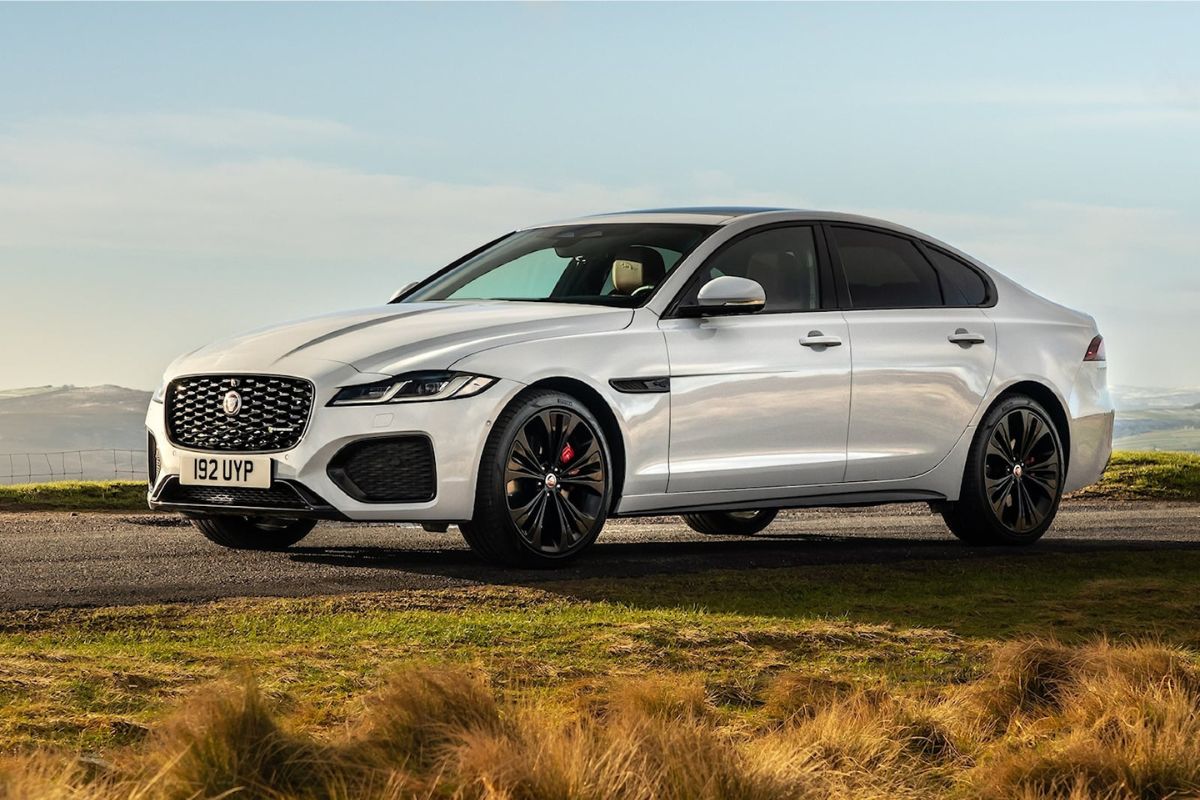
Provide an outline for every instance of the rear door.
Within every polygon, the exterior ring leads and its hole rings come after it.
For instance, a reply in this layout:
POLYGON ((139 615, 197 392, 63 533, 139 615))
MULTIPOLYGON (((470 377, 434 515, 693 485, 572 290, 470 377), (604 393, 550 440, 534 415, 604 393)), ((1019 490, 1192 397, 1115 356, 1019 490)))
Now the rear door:
POLYGON ((932 264, 935 257, 954 258, 903 235, 867 227, 833 224, 828 226, 830 243, 844 294, 844 312, 853 346, 853 385, 847 449, 846 481, 903 479, 926 473, 942 461, 960 439, 986 394, 995 364, 995 326, 979 306, 987 303, 986 280, 963 263, 966 274, 932 264), (986 288, 981 299, 970 280, 986 288))
POLYGON ((767 304, 760 313, 738 316, 662 319, 658 325, 666 337, 671 373, 671 409, 668 489, 671 493, 798 486, 841 482, 843 476, 850 403, 850 345, 844 318, 833 299, 832 275, 817 224, 791 224, 750 231, 716 251, 699 269, 679 303, 692 304, 701 284, 721 275, 747 276, 763 285, 767 304))

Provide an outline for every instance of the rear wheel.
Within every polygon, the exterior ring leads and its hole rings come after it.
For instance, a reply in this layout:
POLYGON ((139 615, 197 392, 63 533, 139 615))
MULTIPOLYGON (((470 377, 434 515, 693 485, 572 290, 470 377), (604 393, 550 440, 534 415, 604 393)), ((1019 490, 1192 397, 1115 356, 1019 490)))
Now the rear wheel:
POLYGON ((606 520, 612 496, 611 458, 600 424, 583 404, 566 394, 545 390, 531 392, 517 399, 501 414, 483 452, 473 521, 459 525, 468 546, 487 561, 543 567, 561 564, 578 555, 596 539, 606 520))
POLYGON ((760 509, 747 511, 706 512, 682 515, 683 520, 694 531, 709 535, 722 535, 749 536, 760 532, 770 525, 778 513, 777 509, 760 509))
POLYGON ((227 516, 192 517, 192 524, 208 539, 214 543, 228 548, 247 550, 281 551, 299 542, 314 528, 316 523, 311 520, 259 517, 227 516))
POLYGON ((944 507, 942 516, 953 533, 968 544, 1020 545, 1032 543, 1041 537, 1054 521, 1061 498, 1065 474, 1063 450, 1060 435, 1046 410, 1033 399, 1022 395, 1014 395, 1002 401, 986 415, 977 432, 969 453, 959 500, 944 507))

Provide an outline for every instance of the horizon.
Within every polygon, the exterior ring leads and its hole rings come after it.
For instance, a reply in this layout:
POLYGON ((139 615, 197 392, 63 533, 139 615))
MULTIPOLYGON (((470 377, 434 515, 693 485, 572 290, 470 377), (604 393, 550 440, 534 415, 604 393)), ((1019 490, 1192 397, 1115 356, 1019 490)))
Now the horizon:
POLYGON ((1162 345, 1194 338, 1200 287, 1200 161, 1193 152, 1200 129, 1200 5, 861 4, 475 5, 467 26, 459 9, 433 5, 0 5, 0 42, 10 67, 0 74, 0 259, 6 279, 0 309, 4 385, 154 386, 173 357, 215 340, 288 319, 383 303, 394 290, 506 231, 550 219, 636 207, 723 204, 827 208, 892 219, 952 243, 1041 295, 1094 315, 1107 342, 1111 384, 1166 389, 1200 385, 1200 363, 1162 345))

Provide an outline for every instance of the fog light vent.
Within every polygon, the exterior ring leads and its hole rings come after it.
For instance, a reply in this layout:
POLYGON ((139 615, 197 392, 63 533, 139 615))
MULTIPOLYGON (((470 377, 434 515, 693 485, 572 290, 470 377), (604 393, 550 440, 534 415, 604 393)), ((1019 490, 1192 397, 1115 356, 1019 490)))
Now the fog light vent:
POLYGON ((433 499, 436 493, 436 473, 432 444, 426 436, 409 435, 357 441, 348 445, 338 452, 331 461, 327 471, 330 479, 351 497, 361 502, 372 503, 407 503, 426 502, 433 499))

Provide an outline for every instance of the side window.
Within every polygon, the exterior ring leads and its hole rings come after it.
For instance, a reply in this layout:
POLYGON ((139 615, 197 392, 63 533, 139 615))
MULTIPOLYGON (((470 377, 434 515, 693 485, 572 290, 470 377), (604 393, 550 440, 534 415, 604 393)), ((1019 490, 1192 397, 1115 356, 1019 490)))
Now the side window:
POLYGON ((959 259, 927 244, 926 251, 942 279, 942 284, 945 291, 947 303, 951 305, 980 306, 988 301, 988 286, 985 280, 976 270, 959 259))
POLYGON ((748 235, 717 252, 705 262, 684 298, 684 304, 694 303, 699 290, 709 279, 725 275, 749 278, 761 284, 767 298, 763 313, 793 312, 817 310, 820 303, 817 254, 814 231, 811 225, 775 228, 748 235))
POLYGON ((900 308, 941 306, 943 300, 938 278, 932 267, 913 243, 904 238, 880 232, 855 228, 833 226, 832 229, 848 285, 852 308, 900 308))

